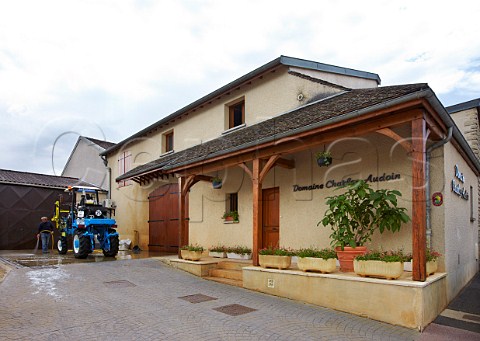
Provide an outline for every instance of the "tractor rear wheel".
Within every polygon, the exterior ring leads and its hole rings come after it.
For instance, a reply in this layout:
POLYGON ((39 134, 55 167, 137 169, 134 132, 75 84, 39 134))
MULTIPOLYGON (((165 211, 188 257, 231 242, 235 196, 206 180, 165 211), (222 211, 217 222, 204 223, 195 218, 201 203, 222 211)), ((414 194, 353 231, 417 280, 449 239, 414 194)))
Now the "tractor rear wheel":
POLYGON ((76 231, 76 232, 73 239, 73 247, 74 257, 80 259, 85 259, 91 251, 91 245, 90 238, 87 236, 82 232, 76 231))
POLYGON ((57 250, 59 254, 66 254, 68 250, 67 242, 67 238, 65 237, 60 237, 57 242, 57 250))
MULTIPOLYGON (((117 236, 110 236, 110 250, 107 250, 103 249, 103 253, 105 257, 114 257, 118 254, 119 248, 119 237, 117 236)), ((111 233, 115 232, 115 230, 109 230, 109 233, 111 233)))

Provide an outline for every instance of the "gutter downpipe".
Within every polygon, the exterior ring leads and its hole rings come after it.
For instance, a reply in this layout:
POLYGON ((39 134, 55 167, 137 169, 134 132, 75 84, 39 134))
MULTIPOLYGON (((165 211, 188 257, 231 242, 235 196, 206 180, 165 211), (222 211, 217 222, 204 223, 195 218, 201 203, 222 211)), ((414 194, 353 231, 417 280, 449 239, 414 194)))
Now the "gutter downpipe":
POLYGON ((107 199, 111 199, 111 169, 112 168, 108 167, 108 163, 107 156, 105 155, 101 155, 101 157, 107 170, 107 175, 108 173, 107 179, 108 177, 107 190, 107 199))
POLYGON ((430 166, 431 152, 436 149, 444 145, 450 141, 452 137, 453 133, 453 126, 448 127, 447 137, 439 141, 427 148, 426 153, 426 163, 425 167, 426 181, 425 196, 426 194, 426 237, 427 247, 431 249, 432 243, 432 238, 431 215, 431 211, 430 188, 430 166))

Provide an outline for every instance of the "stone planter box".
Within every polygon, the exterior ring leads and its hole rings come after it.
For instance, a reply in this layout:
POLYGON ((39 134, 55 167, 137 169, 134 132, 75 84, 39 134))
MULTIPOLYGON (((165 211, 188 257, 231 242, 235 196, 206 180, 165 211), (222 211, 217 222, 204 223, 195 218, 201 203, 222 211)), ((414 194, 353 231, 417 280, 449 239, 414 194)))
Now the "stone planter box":
POLYGON ((354 272, 358 275, 364 277, 372 277, 390 279, 396 279, 400 277, 403 273, 404 269, 403 262, 387 262, 372 260, 364 261, 360 261, 354 260, 354 272))
POLYGON ((227 258, 232 259, 246 260, 250 260, 251 258, 251 254, 240 254, 227 252, 227 258))
MULTIPOLYGON (((428 261, 426 264, 426 270, 427 276, 430 275, 434 274, 438 269, 438 263, 435 261, 428 261)), ((407 271, 412 271, 412 266, 413 268, 412 262, 405 262, 404 265, 404 270, 407 271)))
POLYGON ((209 255, 210 257, 219 258, 225 258, 227 257, 226 252, 209 251, 209 255))
POLYGON ((426 271, 427 275, 431 275, 435 273, 438 269, 438 265, 437 261, 427 261, 426 264, 426 271))
POLYGON ((202 251, 197 251, 181 250, 181 255, 182 259, 186 260, 197 261, 201 259, 202 255, 202 251))
POLYGON ((297 265, 300 270, 305 271, 317 271, 323 273, 330 273, 336 271, 336 259, 334 258, 327 259, 310 257, 298 257, 297 265))
POLYGON ((286 269, 290 267, 291 263, 291 256, 287 256, 265 255, 259 255, 259 262, 261 267, 266 268, 286 269))

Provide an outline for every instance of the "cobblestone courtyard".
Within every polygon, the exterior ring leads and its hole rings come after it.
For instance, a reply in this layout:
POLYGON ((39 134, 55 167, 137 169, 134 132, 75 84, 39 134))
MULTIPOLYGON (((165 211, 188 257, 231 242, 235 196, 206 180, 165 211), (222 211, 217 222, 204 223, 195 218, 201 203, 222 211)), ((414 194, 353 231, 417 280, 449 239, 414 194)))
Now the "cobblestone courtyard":
POLYGON ((208 281, 169 267, 154 259, 141 259, 17 269, 12 270, 0 286, 0 340, 67 340, 90 339, 115 340, 355 340, 414 340, 421 336, 417 331, 390 325, 352 315, 208 281))

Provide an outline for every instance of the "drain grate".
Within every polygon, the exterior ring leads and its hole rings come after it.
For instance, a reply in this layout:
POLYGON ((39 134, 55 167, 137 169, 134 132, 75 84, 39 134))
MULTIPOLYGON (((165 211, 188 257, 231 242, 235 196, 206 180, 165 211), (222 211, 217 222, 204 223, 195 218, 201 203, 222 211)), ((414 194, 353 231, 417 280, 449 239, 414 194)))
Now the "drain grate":
POLYGON ((181 297, 177 297, 179 298, 187 301, 194 304, 204 302, 213 300, 217 300, 217 298, 201 294, 192 294, 194 295, 189 295, 181 297))
POLYGON ((215 310, 231 316, 236 316, 252 312, 258 310, 241 305, 237 304, 230 304, 232 305, 228 305, 216 308, 212 308, 215 310))
POLYGON ((120 288, 131 287, 135 287, 136 285, 132 283, 127 280, 118 280, 114 281, 104 282, 105 286, 109 287, 110 288, 120 288))

